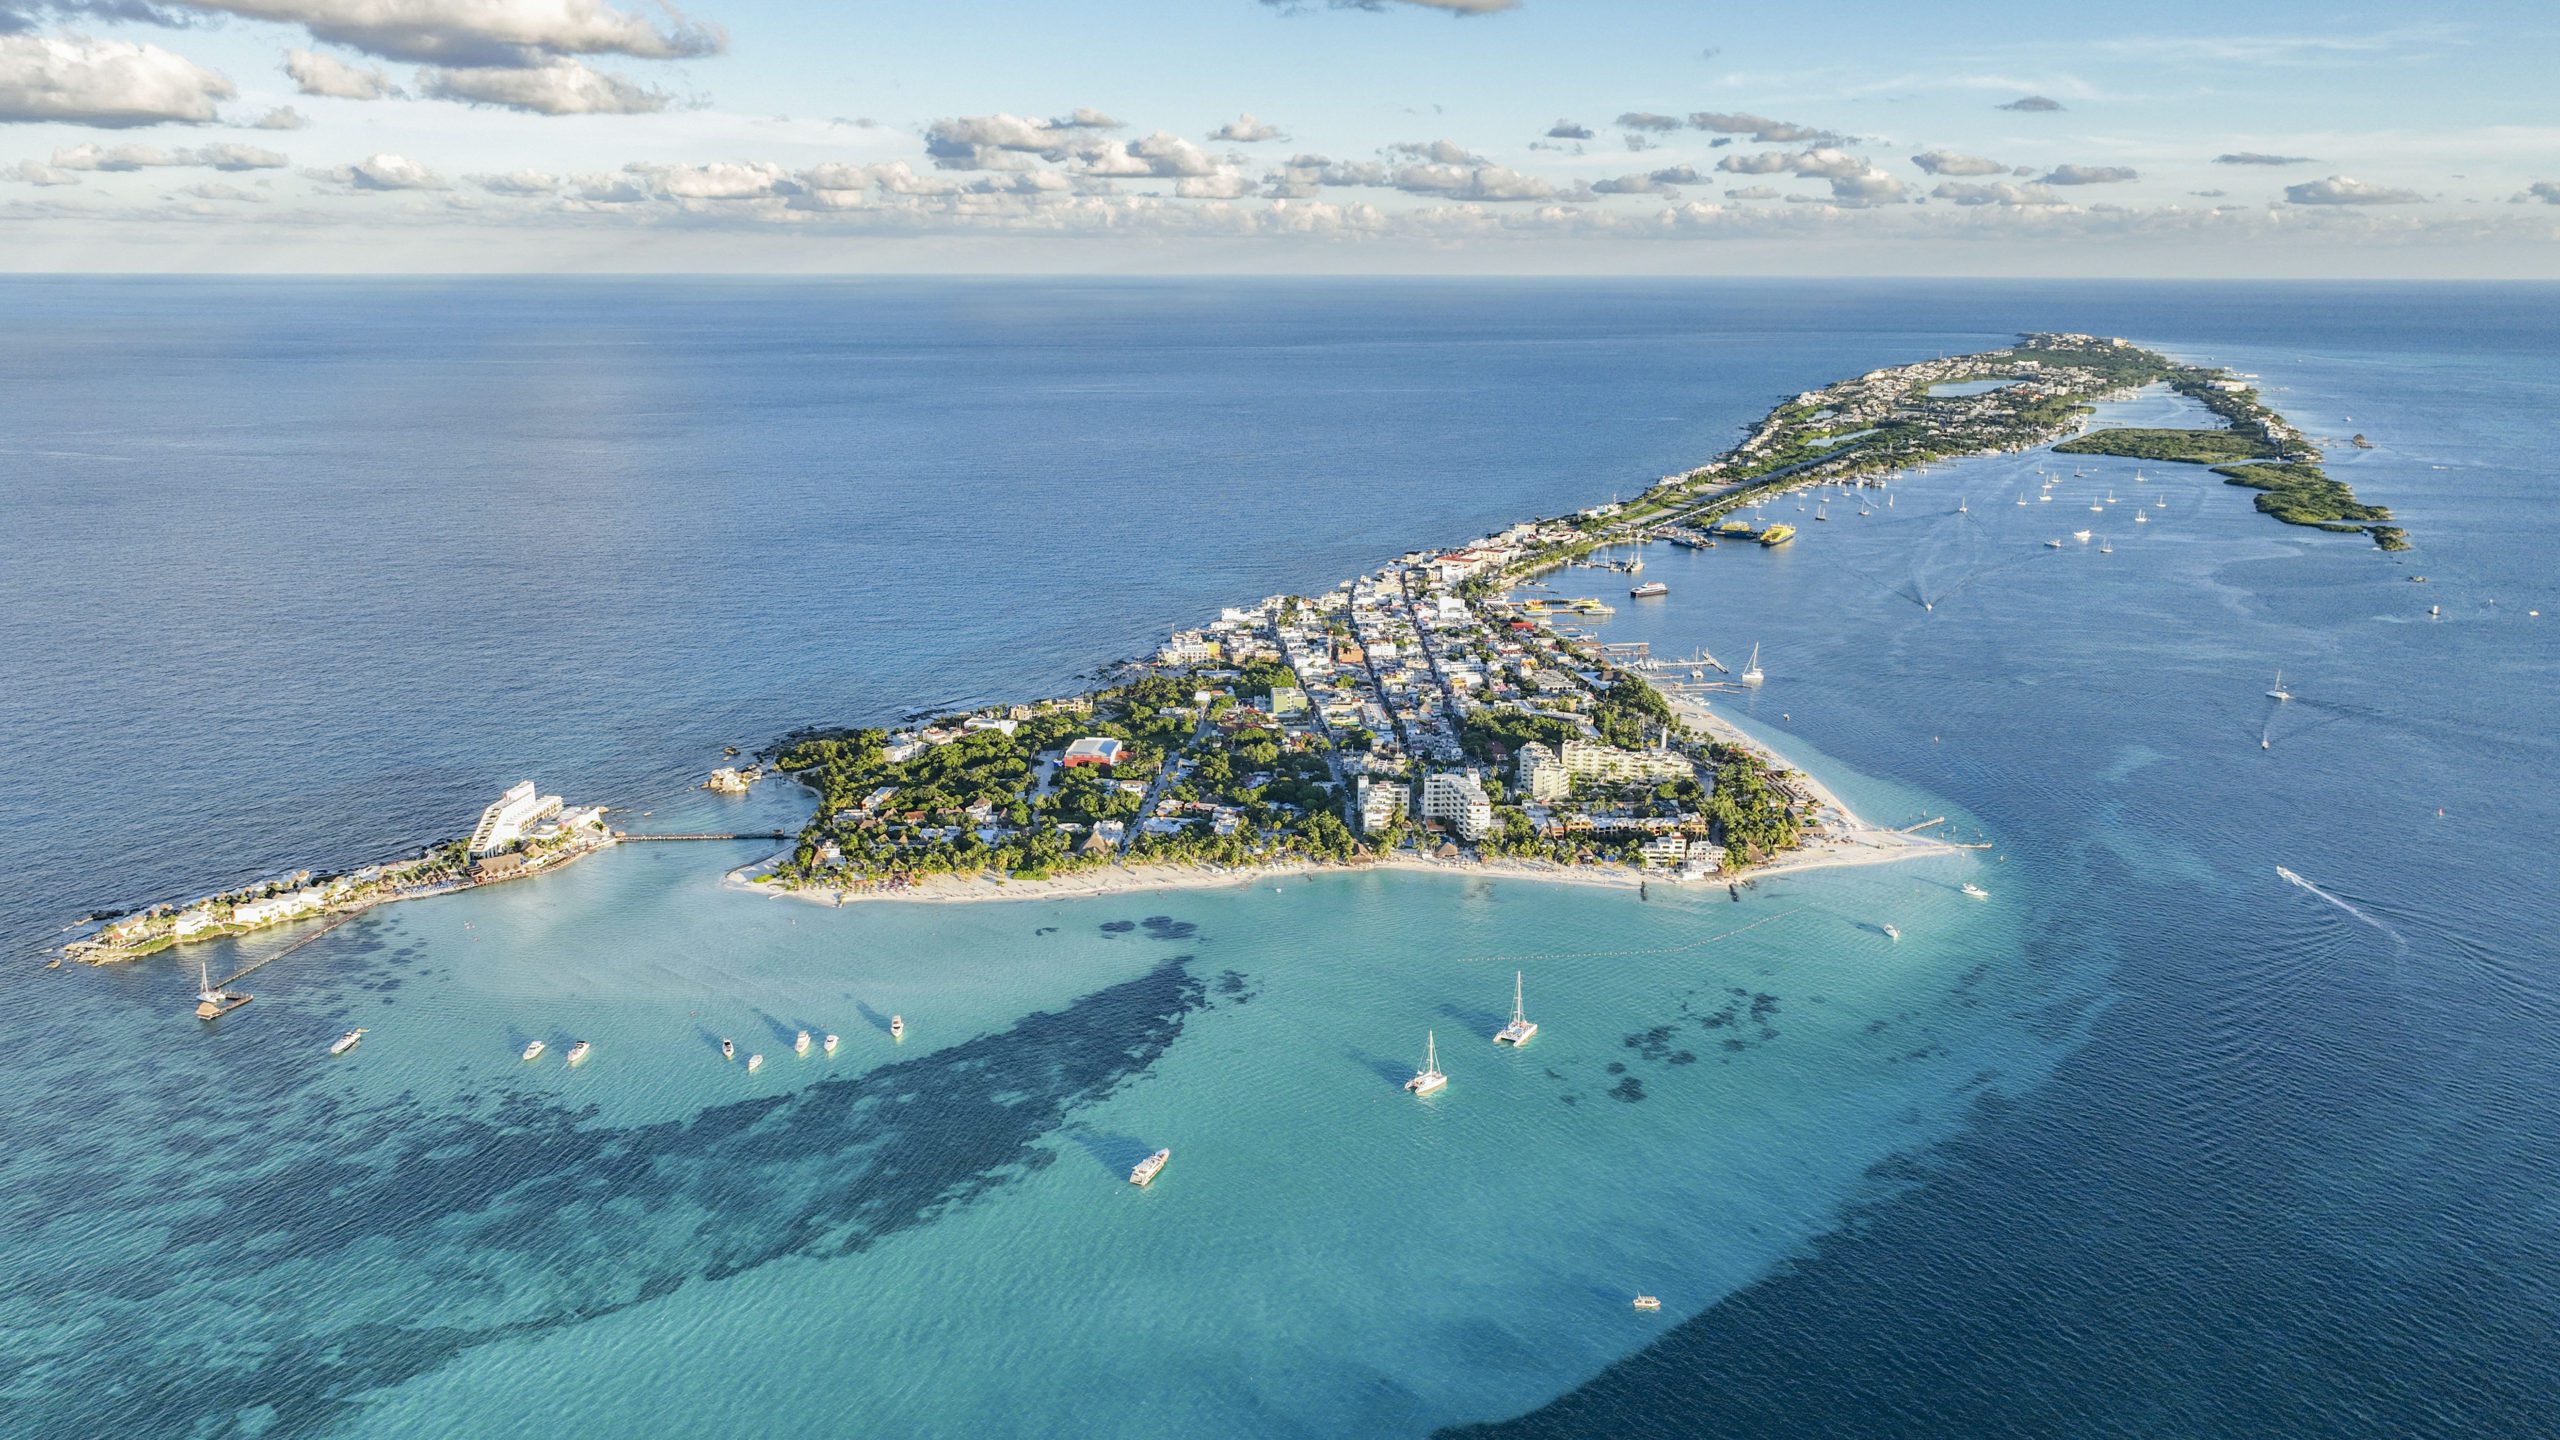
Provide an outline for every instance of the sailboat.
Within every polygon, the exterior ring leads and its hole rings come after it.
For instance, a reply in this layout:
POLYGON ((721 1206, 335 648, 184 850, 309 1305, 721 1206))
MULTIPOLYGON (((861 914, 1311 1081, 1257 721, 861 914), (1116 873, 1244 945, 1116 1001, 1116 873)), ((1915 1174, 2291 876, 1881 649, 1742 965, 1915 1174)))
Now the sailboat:
POLYGON ((2282 702, 2288 701, 2293 698, 2286 689, 2282 680, 2281 671, 2277 670, 2274 688, 2265 693, 2269 698, 2282 702))
POLYGON ((209 978, 209 970, 200 959, 200 988, 196 1010, 197 1019, 211 1021, 248 1003, 253 997, 248 994, 214 986, 209 978))
POLYGON ((2028 504, 2027 497, 2021 492, 2017 497, 2015 501, 2016 506, 2023 507, 2028 504))
POLYGON ((1737 678, 1739 682, 1747 686, 1759 686, 1765 681, 1765 675, 1758 662, 1758 647, 1755 643, 1746 667, 1737 678))
POLYGON ((1510 1044, 1516 1047, 1524 1044, 1537 1033, 1538 1025, 1526 1019, 1523 998, 1523 977, 1521 972, 1515 971, 1515 1005, 1512 1019, 1493 1037, 1496 1044, 1510 1044))
POLYGON ((2145 510, 2138 509, 2136 518, 2134 523, 2141 524, 2145 524, 2149 523, 2149 518, 2145 510))
POLYGON ((1406 1082, 1404 1089, 1419 1096, 1427 1096, 1446 1086, 1447 1077, 1438 1070, 1436 1063, 1436 1038, 1427 1031, 1426 1052, 1426 1064, 1416 1075, 1406 1082))
POLYGON ((1969 508, 1965 499, 1960 497, 1957 514, 1969 513, 1969 508))
POLYGON ((2099 546, 2100 553, 2112 553, 2112 549, 2111 540, 2101 539, 2099 546))

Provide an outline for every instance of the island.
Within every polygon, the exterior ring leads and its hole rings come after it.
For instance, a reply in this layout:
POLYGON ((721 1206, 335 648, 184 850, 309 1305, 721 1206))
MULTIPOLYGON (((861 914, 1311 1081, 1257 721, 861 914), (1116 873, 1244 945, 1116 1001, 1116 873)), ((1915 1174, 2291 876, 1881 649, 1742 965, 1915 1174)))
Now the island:
MULTIPOLYGON (((1705 653, 1679 659, 1602 641, 1571 623, 1613 612, 1606 600, 1545 593, 1543 579, 1571 566, 1637 573, 1644 543, 1786 545, 1795 528, 1747 522, 1736 513, 1799 487, 1880 485, 1936 461, 2039 447, 2201 465, 2263 491, 2256 508, 2290 523, 2368 532, 2385 549, 2407 542, 2318 468, 2319 454, 2240 377, 2090 334, 2027 334, 2005 349, 1888 367, 1784 400, 1716 460, 1654 481, 1634 499, 1523 522, 1451 549, 1419 549, 1316 595, 1277 595, 1174 633, 1153 656, 1116 665, 1089 692, 951 714, 905 728, 849 727, 786 736, 747 766, 716 769, 705 788, 735 794, 763 776, 790 777, 814 795, 812 814, 785 850, 731 873, 730 884, 825 903, 1032 898, 1247 881, 1312 870, 1390 866, 1614 885, 1738 881, 1788 868, 1881 862, 1952 851, 1954 842, 1865 823, 1819 783, 1713 711, 1710 693, 1759 682, 1705 653), (2223 419, 2220 430, 2086 430, 2095 404, 2165 383, 2223 419)), ((300 876, 118 919, 69 947, 85 961, 128 959, 177 944, 545 871, 620 840, 741 836, 626 836, 525 783, 491 806, 475 833, 406 862, 333 877, 300 876)))

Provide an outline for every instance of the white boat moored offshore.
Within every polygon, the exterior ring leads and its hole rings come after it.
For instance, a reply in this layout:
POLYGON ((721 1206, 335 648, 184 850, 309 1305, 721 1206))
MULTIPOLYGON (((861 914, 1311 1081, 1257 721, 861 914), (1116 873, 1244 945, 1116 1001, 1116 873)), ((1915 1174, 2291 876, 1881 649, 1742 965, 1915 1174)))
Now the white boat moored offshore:
POLYGON ((746 1068, 748 1073, 752 1074, 759 1070, 763 1063, 763 1056, 759 1053, 749 1055, 746 1068))
POLYGON ((1427 1031, 1425 1066, 1406 1082, 1404 1089, 1419 1096, 1428 1096, 1445 1087, 1447 1080, 1446 1076, 1438 1070, 1436 1063, 1436 1037, 1427 1031))
POLYGON ((1137 1164, 1130 1173, 1130 1184, 1143 1187, 1149 1185, 1156 1178, 1170 1158, 1169 1147, 1157 1151, 1137 1164))
POLYGON ((1758 661, 1758 647, 1756 641, 1744 670, 1737 677, 1740 683, 1747 686, 1759 686, 1765 682, 1765 675, 1758 661))
POLYGON ((831 1056, 836 1053, 839 1043, 839 1036, 833 1033, 829 1033, 824 1037, 823 1046, 824 1053, 831 1056))
POLYGON ((1900 933, 1897 927, 1890 923, 1885 923, 1881 927, 1884 934, 1890 939, 1897 942, 1900 938, 1900 933))
POLYGON ((2269 698, 2282 702, 2289 701, 2292 697, 2285 687, 2279 670, 2276 674, 2274 687, 2265 693, 2269 698))
POLYGON ((794 1050, 796 1055, 805 1056, 811 1048, 813 1043, 811 1035, 806 1030, 802 1030, 797 1033, 794 1043, 794 1050))
POLYGON ((1632 1305, 1635 1310, 1649 1312, 1661 1310, 1661 1301, 1656 1296, 1639 1294, 1633 1300, 1632 1305))
POLYGON ((735 1060, 735 1050, 734 1041, 724 1037, 721 1042, 721 1050, 725 1060, 735 1060))
POLYGON ((1516 1047, 1524 1044, 1538 1032, 1537 1023, 1526 1020, 1523 999, 1523 973, 1515 970, 1515 1005, 1512 1019, 1493 1037, 1496 1044, 1510 1044, 1516 1047))
POLYGON ((590 1052, 591 1047, 590 1042, 580 1040, 573 1044, 566 1055, 566 1063, 571 1066, 582 1064, 590 1052))
POLYGON ((901 1015, 892 1014, 889 1029, 893 1039, 902 1040, 905 1029, 901 1015))
POLYGON ((538 1039, 531 1041, 523 1050, 521 1056, 522 1061, 530 1062, 536 1060, 544 1053, 546 1046, 544 1041, 538 1039))
POLYGON ((2149 518, 2145 510, 2138 509, 2134 524, 2145 524, 2149 523, 2149 518))
POLYGON ((2046 547, 2058 549, 2063 548, 2063 542, 2058 539, 2050 539, 2045 542, 2046 547))
POLYGON ((365 1028, 357 1028, 346 1033, 331 1045, 328 1052, 332 1057, 342 1055, 355 1047, 367 1032, 365 1028))
POLYGON ((2086 529, 2073 532, 2073 538, 2085 544, 2091 539, 2093 531, 2086 529))
POLYGON ((1971 898, 1980 899, 1988 899, 1990 893, 1972 882, 1965 882, 1961 888, 1963 894, 1971 898))

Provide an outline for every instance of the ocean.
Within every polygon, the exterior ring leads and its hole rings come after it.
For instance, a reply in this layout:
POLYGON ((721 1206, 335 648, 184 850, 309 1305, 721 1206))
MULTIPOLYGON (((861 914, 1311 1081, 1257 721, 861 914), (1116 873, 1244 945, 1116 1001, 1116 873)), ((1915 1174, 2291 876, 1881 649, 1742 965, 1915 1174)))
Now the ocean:
MULTIPOLYGON (((1 736, 22 763, 2 790, 0 1189, 0 1429, 28 1436, 774 1433, 1194 1435, 2444 1435, 2549 1433, 2560 1303, 2553 785, 2555 489, 2544 453, 2560 376, 2560 287, 1951 283, 255 281, 0 280, 1 736), (187 1017, 191 964, 40 968, 75 918, 448 837, 519 777, 652 829, 787 828, 802 802, 777 784, 733 800, 692 789, 710 765, 792 729, 1051 694, 1229 603, 1326 587, 1406 550, 1626 494, 1719 450, 1778 398, 1874 366, 1997 345, 2021 329, 2093 330, 2250 372, 2417 549, 2279 526, 2200 470, 2031 454, 1956 463, 1802 516, 1794 545, 1652 553, 1657 602, 1589 571, 1553 583, 1614 601, 1608 637, 1763 661, 1766 687, 1714 702, 1876 819, 1987 840, 1966 856, 1635 895, 1486 878, 1356 874, 1088 900, 831 909, 722 889, 752 844, 625 846, 546 879, 371 912, 252 976, 256 1003, 208 1028, 187 1017), (1518 1053, 1491 1046, 1517 969, 1541 1034, 1518 1053), (1452 1084, 1427 1102, 1399 1090, 1431 1034, 1452 1084), (835 1056, 791 1054, 799 1028, 844 1036, 835 1056), (1124 1175, 1159 1145, 1175 1159, 1145 1191, 1124 1175)), ((2178 424, 2179 403, 2146 395, 2113 418, 2178 424)), ((206 946, 217 971, 293 938, 206 946)))

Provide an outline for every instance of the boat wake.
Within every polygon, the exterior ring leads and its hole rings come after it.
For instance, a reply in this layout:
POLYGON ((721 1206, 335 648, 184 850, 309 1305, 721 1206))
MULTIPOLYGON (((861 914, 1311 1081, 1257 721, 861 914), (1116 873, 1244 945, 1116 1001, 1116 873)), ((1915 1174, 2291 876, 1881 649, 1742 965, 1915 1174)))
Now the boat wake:
POLYGON ((2278 865, 2275 872, 2286 881, 2334 905, 2356 919, 2379 930, 2391 938, 2402 951, 2409 949, 2409 942, 2400 932, 2387 923, 2367 913, 2348 901, 2324 889, 2284 866, 2278 865))

